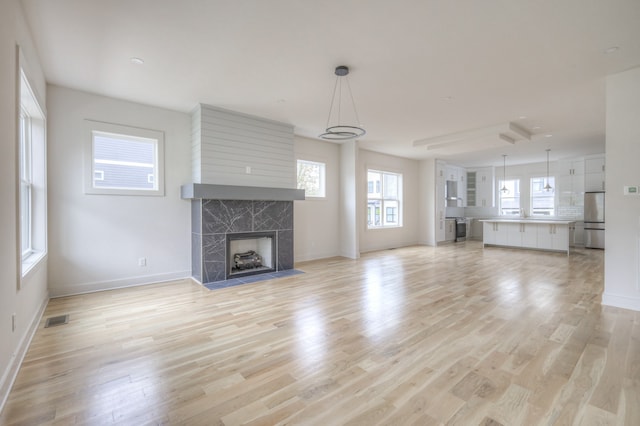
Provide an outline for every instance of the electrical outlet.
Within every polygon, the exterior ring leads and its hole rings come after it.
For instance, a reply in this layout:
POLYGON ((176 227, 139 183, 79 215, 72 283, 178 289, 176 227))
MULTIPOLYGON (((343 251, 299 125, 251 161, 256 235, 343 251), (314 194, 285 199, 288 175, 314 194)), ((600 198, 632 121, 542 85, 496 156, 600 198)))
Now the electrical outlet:
POLYGON ((245 169, 246 174, 251 174, 252 172, 251 166, 246 166, 245 169))
POLYGON ((138 263, 139 267, 145 267, 147 263, 147 259, 144 257, 142 257, 138 259, 138 263))
POLYGON ((16 315, 14 312, 12 315, 12 332, 15 332, 16 326, 16 315))

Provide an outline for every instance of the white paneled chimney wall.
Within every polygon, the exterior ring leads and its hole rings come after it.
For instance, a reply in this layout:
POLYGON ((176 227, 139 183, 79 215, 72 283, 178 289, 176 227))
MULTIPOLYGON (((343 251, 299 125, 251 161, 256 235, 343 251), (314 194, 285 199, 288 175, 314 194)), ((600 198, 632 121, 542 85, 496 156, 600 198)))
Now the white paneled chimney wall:
POLYGON ((231 111, 207 105, 201 104, 192 113, 193 126, 192 131, 192 166, 194 183, 296 189, 296 166, 294 152, 294 129, 291 125, 231 111))

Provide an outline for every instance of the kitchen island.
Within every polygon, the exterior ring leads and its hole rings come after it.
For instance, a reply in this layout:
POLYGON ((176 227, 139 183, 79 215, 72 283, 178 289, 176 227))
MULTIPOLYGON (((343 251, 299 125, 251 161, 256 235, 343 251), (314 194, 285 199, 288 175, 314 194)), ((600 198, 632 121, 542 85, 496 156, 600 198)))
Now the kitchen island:
POLYGON ((485 219, 480 221, 483 223, 483 247, 490 245, 565 252, 569 255, 575 221, 565 220, 509 219, 485 219))

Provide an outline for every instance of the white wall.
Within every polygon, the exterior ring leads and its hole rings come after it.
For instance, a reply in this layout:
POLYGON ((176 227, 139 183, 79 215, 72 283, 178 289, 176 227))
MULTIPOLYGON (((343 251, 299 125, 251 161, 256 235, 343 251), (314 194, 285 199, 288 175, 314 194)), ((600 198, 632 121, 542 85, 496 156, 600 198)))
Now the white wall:
POLYGON ((623 185, 640 185, 640 170, 637 163, 640 158, 640 127, 637 122, 640 115, 640 68, 607 77, 606 134, 606 173, 607 191, 605 205, 606 219, 605 250, 605 286, 602 303, 609 305, 640 311, 640 196, 623 196, 623 185))
POLYGON ((48 299, 47 284, 47 260, 45 259, 27 275, 18 290, 19 271, 18 266, 19 254, 17 236, 18 215, 17 196, 18 185, 17 174, 17 123, 18 111, 17 92, 19 84, 16 57, 16 44, 22 49, 25 61, 24 68, 31 85, 43 107, 46 96, 44 78, 39 61, 18 1, 14 0, 3 0, 0 4, 0 78, 0 290, 0 411, 3 406, 22 359, 48 299), (16 314, 16 329, 12 330, 12 314, 16 314))
POLYGON ((382 154, 360 149, 358 161, 358 176, 361 177, 358 184, 362 189, 359 204, 363 207, 358 214, 363 215, 365 211, 367 193, 364 189, 367 181, 367 169, 374 169, 399 173, 403 174, 403 191, 402 206, 403 226, 396 228, 368 229, 363 216, 359 222, 360 252, 365 252, 389 248, 401 247, 418 244, 419 240, 419 228, 418 223, 420 186, 419 181, 419 161, 382 154))
POLYGON ((180 199, 180 185, 188 183, 191 178, 191 117, 186 114, 54 86, 48 86, 49 139, 49 286, 52 296, 66 295, 155 282, 190 276, 190 202, 180 199), (165 136, 165 196, 139 196, 91 195, 83 193, 83 154, 88 137, 82 122, 86 119, 163 131, 165 136), (137 260, 142 257, 147 258, 147 266, 139 268, 137 260))
POLYGON ((359 183, 362 178, 358 171, 358 161, 360 152, 358 145, 358 141, 345 141, 340 146, 340 211, 339 209, 340 223, 339 237, 340 243, 340 255, 348 258, 355 259, 360 258, 360 249, 358 219, 358 212, 359 194, 358 187, 359 183))
POLYGON ((294 257, 296 261, 301 261, 338 256, 340 252, 340 160, 340 145, 333 143, 321 141, 295 136, 295 153, 296 161, 300 159, 321 162, 326 165, 326 198, 307 198, 303 201, 294 201, 294 257))
POLYGON ((420 160, 419 167, 419 181, 418 188, 419 192, 418 201, 419 203, 418 214, 419 243, 424 245, 435 246, 436 242, 435 230, 436 224, 436 176, 435 159, 420 160))

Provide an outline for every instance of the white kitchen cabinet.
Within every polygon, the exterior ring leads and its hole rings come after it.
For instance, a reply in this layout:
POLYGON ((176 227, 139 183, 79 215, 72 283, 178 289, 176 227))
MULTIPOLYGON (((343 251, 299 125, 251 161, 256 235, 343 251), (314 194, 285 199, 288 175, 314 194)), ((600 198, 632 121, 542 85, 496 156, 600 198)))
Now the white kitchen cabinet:
POLYGON ((457 204, 457 207, 466 207, 467 192, 466 181, 466 170, 460 167, 452 165, 445 165, 445 173, 446 181, 456 182, 457 195, 460 199, 457 204))
POLYGON ((547 224, 540 224, 538 227, 537 244, 538 248, 542 249, 560 251, 569 251, 569 225, 547 224))
POLYGON ((605 177, 604 173, 587 173, 585 176, 585 191, 605 191, 605 177))
POLYGON ((466 170, 463 168, 459 168, 458 173, 458 193, 461 200, 461 206, 466 208, 467 204, 467 185, 466 170))
POLYGON ((570 217, 576 219, 582 218, 583 214, 585 178, 584 174, 585 164, 584 158, 573 158, 575 159, 561 160, 558 164, 558 175, 556 183, 556 193, 558 194, 557 215, 563 217, 570 217))
POLYGON ((456 223, 455 219, 446 219, 445 222, 445 241, 455 241, 456 237, 456 223))
POLYGON ((558 175, 571 175, 580 176, 584 175, 585 171, 585 159, 582 157, 578 157, 576 158, 566 159, 558 161, 558 175))
POLYGON ((483 222, 483 242, 486 246, 486 244, 495 245, 496 243, 496 229, 495 222, 483 222))
POLYGON ((494 167, 486 167, 482 168, 469 169, 467 172, 467 206, 488 207, 494 207, 494 167))
POLYGON ((488 222, 483 222, 483 244, 502 245, 508 245, 508 232, 510 223, 488 222))
POLYGON ((585 191, 605 191, 605 155, 598 155, 596 156, 590 156, 585 159, 585 191))
POLYGON ((528 220, 524 219, 522 220, 483 220, 483 241, 484 245, 496 245, 535 249, 551 250, 556 251, 565 251, 569 253, 571 235, 575 222, 571 221, 548 221, 528 220))
POLYGON ((510 223, 505 226, 507 233, 507 245, 515 247, 533 248, 537 248, 537 225, 533 224, 519 223, 510 223))
POLYGON ((585 159, 585 173, 605 173, 605 155, 593 155, 595 156, 590 156, 585 159))
POLYGON ((446 180, 451 181, 458 181, 458 167, 451 165, 446 165, 445 171, 446 173, 446 180))
POLYGON ((466 176, 467 176, 466 187, 466 207, 476 207, 476 179, 477 171, 467 171, 466 176))

